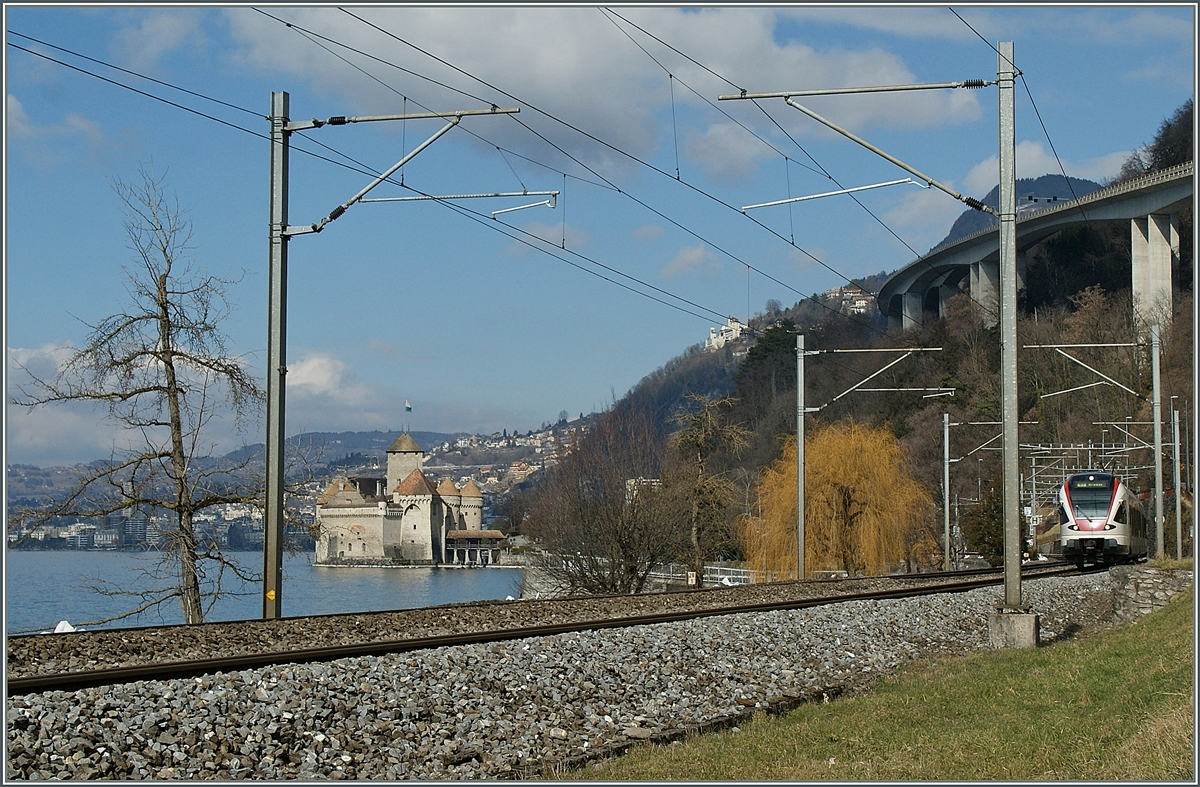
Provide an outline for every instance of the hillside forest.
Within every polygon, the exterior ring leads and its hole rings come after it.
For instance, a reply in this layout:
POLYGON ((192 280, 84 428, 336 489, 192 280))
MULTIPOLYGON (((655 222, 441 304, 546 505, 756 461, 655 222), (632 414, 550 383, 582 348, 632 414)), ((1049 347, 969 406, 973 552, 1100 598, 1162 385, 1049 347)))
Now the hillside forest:
MULTIPOLYGON (((594 533, 587 538, 603 563, 625 577, 572 578, 560 563, 563 582, 580 590, 628 592, 639 588, 635 551, 690 564, 723 560, 784 573, 795 568, 796 335, 805 335, 805 372, 806 434, 806 500, 823 500, 829 510, 806 516, 809 531, 824 534, 806 550, 806 569, 873 573, 891 570, 930 570, 941 566, 943 417, 950 418, 950 493, 955 521, 964 524, 965 551, 995 556, 986 543, 999 523, 973 521, 996 509, 988 493, 1000 485, 1000 396, 998 331, 965 292, 954 297, 941 317, 927 313, 918 328, 889 332, 878 310, 853 316, 817 295, 785 308, 773 301, 751 320, 753 344, 733 343, 713 352, 697 344, 649 375, 597 419, 597 445, 585 446, 512 504, 525 534, 542 539, 565 530, 610 529, 603 548, 594 533), (628 513, 633 499, 648 512, 642 527, 628 513), (600 479, 605 464, 620 464, 619 477, 600 479), (903 516, 884 509, 899 501, 903 516), (569 506, 562 502, 567 489, 575 495, 569 506), (924 348, 906 357, 900 348, 924 348)), ((1122 472, 1144 493, 1153 489, 1153 453, 1137 446, 1152 442, 1150 397, 1152 386, 1147 325, 1132 314, 1130 221, 1096 222, 1051 237, 1028 252, 1027 286, 1019 295, 1018 379, 1023 504, 1048 500, 1064 473, 1090 465, 1122 472), (1050 344, 1131 345, 1071 348, 1074 361, 1051 349, 1023 349, 1050 344), (1137 393, 1104 382, 1082 363, 1137 393)), ((1170 315, 1160 315, 1163 441, 1169 443, 1173 407, 1190 435, 1193 369, 1192 210, 1180 215, 1180 247, 1170 315)), ((1162 123, 1152 141, 1129 157, 1115 183, 1192 160, 1192 104, 1190 100, 1162 123)), ((1168 549, 1173 549, 1173 501, 1167 507, 1168 549)), ((1173 495, 1170 453, 1164 457, 1165 484, 1173 495)), ((853 283, 877 291, 883 275, 853 283)), ((1184 538, 1191 524, 1190 495, 1185 495, 1184 538)), ((551 551, 577 551, 559 538, 551 551)))

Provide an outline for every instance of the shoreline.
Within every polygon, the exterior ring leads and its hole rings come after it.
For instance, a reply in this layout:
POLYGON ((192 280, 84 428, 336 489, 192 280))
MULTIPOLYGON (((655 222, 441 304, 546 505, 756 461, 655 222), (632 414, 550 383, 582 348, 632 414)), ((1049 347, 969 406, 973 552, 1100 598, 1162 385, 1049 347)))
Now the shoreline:
POLYGON ((524 565, 489 564, 485 566, 445 564, 433 565, 400 564, 386 563, 336 564, 314 562, 309 565, 315 568, 326 568, 331 569, 348 568, 357 569, 361 568, 370 569, 437 569, 456 570, 479 569, 524 569, 528 567, 524 565))

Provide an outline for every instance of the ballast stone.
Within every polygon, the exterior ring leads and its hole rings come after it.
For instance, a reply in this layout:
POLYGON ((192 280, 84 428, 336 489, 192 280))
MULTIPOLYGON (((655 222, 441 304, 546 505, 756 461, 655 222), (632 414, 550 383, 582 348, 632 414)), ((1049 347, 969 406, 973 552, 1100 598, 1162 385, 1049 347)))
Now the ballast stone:
MULTIPOLYGON (((113 779, 488 779, 539 775, 621 751, 641 740, 668 742, 693 731, 741 725, 756 709, 824 699, 860 689, 909 660, 970 652, 989 646, 988 615, 999 598, 998 588, 956 594, 845 603, 814 609, 722 616, 674 623, 335 661, 327 664, 292 664, 188 680, 134 683, 127 686, 11 697, 7 707, 8 779, 103 777, 113 779), (105 722, 110 711, 128 723, 124 732, 105 722), (71 738, 87 739, 94 748, 71 750, 71 738), (164 732, 176 742, 167 746, 157 741, 164 732), (589 685, 572 696, 561 689, 589 685)), ((1114 587, 1106 574, 1037 580, 1026 585, 1026 602, 1042 617, 1045 638, 1107 621, 1113 610, 1114 587)))

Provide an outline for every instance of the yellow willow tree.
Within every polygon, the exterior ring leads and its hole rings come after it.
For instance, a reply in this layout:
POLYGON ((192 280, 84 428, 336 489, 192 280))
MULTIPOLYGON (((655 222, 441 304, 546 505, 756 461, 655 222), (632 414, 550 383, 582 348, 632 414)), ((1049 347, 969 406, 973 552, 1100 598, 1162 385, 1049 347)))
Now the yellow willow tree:
MULTIPOLYGON (((909 559, 913 537, 929 514, 932 500, 922 486, 908 473, 902 447, 889 430, 846 421, 816 430, 806 439, 805 508, 805 570, 843 570, 851 574, 876 574, 909 559)), ((758 511, 742 519, 740 531, 748 568, 774 573, 779 577, 795 576, 797 525, 796 442, 793 436, 786 444, 781 458, 764 470, 757 486, 758 511)))

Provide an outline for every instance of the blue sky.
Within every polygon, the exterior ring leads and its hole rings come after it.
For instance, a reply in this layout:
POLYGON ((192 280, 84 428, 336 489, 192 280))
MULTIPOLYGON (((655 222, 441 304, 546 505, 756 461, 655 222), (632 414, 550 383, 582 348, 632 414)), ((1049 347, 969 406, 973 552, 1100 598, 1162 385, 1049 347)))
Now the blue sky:
MULTIPOLYGON (((462 200, 478 221, 432 201, 358 204, 322 232, 290 241, 287 432, 390 429, 485 432, 534 428, 560 414, 598 410, 719 325, 717 314, 745 318, 773 298, 786 305, 854 278, 900 267, 942 239, 964 206, 940 192, 903 185, 861 192, 859 206, 846 195, 741 213, 740 206, 837 189, 879 183, 908 174, 776 101, 716 102, 721 93, 995 78, 997 41, 1012 40, 1024 81, 1017 89, 1018 175, 1026 178, 1059 171, 1035 107, 1068 175, 1103 181, 1194 92, 1195 18, 1190 6, 1068 7, 953 6, 949 7, 699 8, 601 8, 362 8, 356 18, 334 7, 263 7, 280 22, 249 7, 7 7, 5 66, 5 323, 7 391, 21 376, 14 362, 47 372, 125 297, 121 268, 130 260, 110 179, 133 180, 143 164, 162 172, 193 223, 196 262, 215 274, 242 278, 230 294, 237 308, 226 326, 234 347, 260 375, 266 360, 268 145, 264 139, 150 99, 12 47, 30 48, 265 136, 271 91, 289 91, 292 119, 519 106, 517 116, 470 117, 404 167, 404 184, 426 195, 561 190, 556 204, 492 216, 490 212, 543 199, 462 200), (226 102, 225 107, 52 50, 17 33, 226 102), (671 308, 565 263, 547 252, 681 307, 671 308), (595 266, 600 263, 697 305, 689 305, 595 266)), ((807 105, 940 181, 979 198, 996 184, 996 90, 992 88, 813 99, 807 105)), ((84 410, 26 411, 6 406, 6 461, 48 465, 95 459, 120 439, 97 413, 84 410)), ((436 120, 330 126, 293 137, 293 145, 336 159, 324 144, 381 172, 439 128, 436 120)), ((366 176, 293 150, 290 223, 314 223, 368 182, 366 176)), ((371 197, 415 193, 384 183, 371 197)), ((223 448, 238 439, 218 433, 223 448)))

